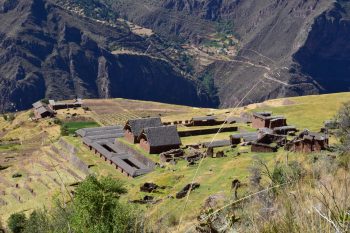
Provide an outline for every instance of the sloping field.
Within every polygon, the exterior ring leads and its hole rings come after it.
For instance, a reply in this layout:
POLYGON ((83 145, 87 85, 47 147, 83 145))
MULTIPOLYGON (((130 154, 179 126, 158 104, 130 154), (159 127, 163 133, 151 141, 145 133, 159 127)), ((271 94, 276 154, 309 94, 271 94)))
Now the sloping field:
MULTIPOLYGON (((251 153, 249 147, 238 147, 233 149, 229 147, 219 148, 214 151, 223 150, 228 157, 222 158, 206 158, 197 171, 198 165, 190 166, 184 160, 174 165, 167 164, 164 168, 158 168, 153 172, 147 175, 133 179, 128 178, 120 173, 112 166, 88 150, 81 142, 79 138, 67 136, 65 140, 77 148, 77 156, 84 162, 90 166, 90 171, 98 175, 110 175, 124 181, 130 192, 122 199, 126 201, 140 199, 149 194, 139 192, 139 186, 145 182, 153 182, 166 188, 152 195, 156 200, 160 200, 158 204, 145 206, 150 222, 156 222, 161 226, 171 227, 183 215, 185 223, 184 228, 189 227, 198 215, 206 199, 211 195, 222 195, 228 198, 232 196, 231 184, 234 179, 239 179, 243 184, 249 182, 249 169, 255 156, 266 160, 271 166, 276 161, 285 159, 286 154, 282 149, 277 153, 251 153), (198 174, 194 181, 199 182, 201 186, 190 195, 188 205, 184 211, 185 199, 178 200, 173 198, 186 184, 190 183, 196 173, 198 174)), ((58 154, 52 153, 49 140, 33 140, 37 143, 30 143, 29 136, 24 135, 31 135, 35 138, 40 139, 45 131, 49 138, 55 142, 59 139, 59 127, 49 122, 53 120, 42 120, 38 122, 27 121, 29 112, 19 113, 15 121, 10 123, 0 119, 0 132, 5 132, 1 137, 6 138, 14 138, 18 137, 24 139, 24 145, 8 148, 0 147, 0 158, 13 157, 14 159, 9 162, 10 168, 0 171, 1 178, 0 185, 1 190, 5 190, 5 194, 0 194, 0 203, 8 203, 0 207, 0 215, 4 218, 13 212, 52 205, 52 196, 58 196, 62 191, 62 182, 67 185, 84 178, 84 175, 58 154), (20 173, 23 177, 11 178, 14 173, 20 173), (58 174, 62 174, 62 180, 59 178, 58 174), (34 189, 34 194, 29 190, 34 189)), ((143 116, 162 116, 163 121, 189 120, 194 116, 199 116, 207 114, 216 114, 222 119, 230 115, 233 109, 203 109, 149 102, 119 99, 109 100, 86 100, 86 104, 92 111, 81 112, 81 116, 94 120, 105 125, 122 124, 128 119, 143 116)), ((273 100, 236 109, 232 115, 238 115, 243 112, 262 111, 272 111, 276 114, 286 115, 289 124, 295 125, 300 129, 308 128, 317 131, 322 127, 324 121, 333 117, 341 105, 350 99, 350 92, 330 95, 312 96, 273 100)), ((183 138, 184 144, 188 144, 206 141, 210 141, 214 135, 183 138)), ((307 159, 306 155, 289 154, 289 159, 307 159)), ((239 124, 239 130, 248 131, 253 130, 246 125, 239 124)), ((218 139, 228 138, 229 133, 219 134, 218 139)), ((151 159, 159 161, 158 156, 152 155, 151 159)), ((243 187, 238 195, 244 195, 245 190, 243 187)))

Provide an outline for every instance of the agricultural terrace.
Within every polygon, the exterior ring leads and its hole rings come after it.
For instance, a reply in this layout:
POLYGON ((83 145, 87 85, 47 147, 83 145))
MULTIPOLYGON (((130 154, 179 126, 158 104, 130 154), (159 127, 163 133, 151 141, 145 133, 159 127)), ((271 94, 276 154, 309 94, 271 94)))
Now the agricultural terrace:
MULTIPOLYGON (((84 178, 85 174, 71 164, 62 154, 69 153, 59 140, 61 125, 56 124, 53 119, 45 119, 35 122, 29 120, 30 111, 16 114, 16 118, 11 122, 0 119, 0 140, 17 138, 23 141, 21 145, 5 146, 0 146, 0 153, 1 165, 7 168, 0 170, 1 175, 0 186, 6 193, 0 193, 0 215, 4 219, 14 212, 23 211, 29 212, 33 209, 42 206, 51 207, 53 198, 68 199, 68 194, 63 190, 71 190, 75 183, 84 178), (18 173, 20 177, 13 176, 18 173)), ((80 138, 69 135, 60 139, 76 147, 76 156, 82 161, 89 166, 89 171, 99 176, 110 175, 125 182, 129 191, 127 195, 123 196, 122 201, 141 199, 147 194, 139 192, 140 185, 146 182, 152 182, 167 188, 153 195, 162 201, 155 205, 143 206, 148 209, 147 214, 151 221, 162 219, 170 226, 179 219, 183 209, 184 200, 173 199, 168 197, 173 196, 187 184, 191 182, 198 165, 190 166, 183 160, 174 165, 168 164, 163 168, 157 168, 149 174, 133 179, 126 177, 83 145, 80 138)), ((192 192, 184 216, 184 221, 189 224, 196 218, 204 202, 208 196, 215 194, 231 197, 231 180, 238 179, 243 183, 249 182, 249 169, 255 157, 259 157, 267 162, 268 166, 273 166, 276 161, 285 161, 286 154, 290 160, 309 160, 310 156, 286 152, 280 149, 277 153, 251 153, 249 147, 239 146, 235 148, 227 147, 217 148, 214 152, 220 150, 224 151, 227 157, 221 158, 205 158, 202 163, 195 181, 201 184, 200 188, 192 192)), ((72 130, 92 124, 108 125, 115 124, 124 124, 126 119, 144 116, 161 116, 164 122, 188 120, 195 116, 205 115, 209 113, 218 116, 222 119, 230 115, 231 109, 205 109, 141 101, 118 99, 109 100, 85 100, 89 110, 70 110, 68 115, 65 109, 56 116, 72 130)), ((300 129, 307 128, 318 131, 323 125, 324 121, 333 117, 340 106, 350 98, 350 92, 332 95, 312 96, 273 100, 236 109, 233 115, 239 116, 242 112, 263 111, 272 111, 276 114, 282 114, 287 117, 288 124, 296 126, 300 129)), ((183 144, 190 144, 212 140, 213 134, 182 138, 183 144)), ((241 123, 237 125, 240 133, 252 131, 250 126, 241 123)), ((154 161, 159 162, 159 156, 144 154, 154 161)), ((230 133, 219 133, 217 139, 227 138, 230 133)), ((140 150, 139 145, 128 145, 136 150, 140 150)), ((243 195, 247 191, 243 187, 238 195, 243 195)), ((190 225, 184 224, 184 229, 190 225)), ((180 127, 179 131, 186 129, 180 127)))

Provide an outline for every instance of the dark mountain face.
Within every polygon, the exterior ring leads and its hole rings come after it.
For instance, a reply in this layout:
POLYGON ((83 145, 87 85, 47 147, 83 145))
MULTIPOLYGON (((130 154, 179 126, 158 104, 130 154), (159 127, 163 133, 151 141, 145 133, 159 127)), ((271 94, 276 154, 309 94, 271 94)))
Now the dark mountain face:
POLYGON ((342 1, 335 4, 333 8, 321 14, 315 21, 305 43, 298 52, 294 54, 294 59, 299 65, 302 72, 312 77, 315 81, 321 85, 322 91, 326 93, 330 92, 349 91, 350 89, 350 35, 350 21, 348 17, 350 14, 350 2, 346 1, 342 1))
POLYGON ((85 98, 100 98, 121 97, 148 100, 162 101, 172 103, 194 105, 205 105, 209 106, 215 104, 204 95, 198 92, 195 83, 185 78, 175 70, 173 66, 161 59, 154 58, 146 55, 128 54, 113 55, 110 51, 110 47, 119 47, 128 48, 133 51, 145 51, 149 45, 145 39, 132 33, 124 23, 118 22, 113 26, 107 25, 88 18, 79 16, 58 6, 53 2, 46 0, 1 0, 0 5, 0 36, 1 40, 0 49, 0 111, 4 111, 28 108, 33 102, 46 97, 58 99, 73 98, 77 96, 85 98))
POLYGON ((331 1, 327 0, 188 0, 97 0, 91 1, 73 0, 0 0, 0 99, 0 111, 27 108, 32 102, 45 97, 61 99, 78 96, 89 98, 123 97, 191 105, 228 107, 236 104, 249 93, 243 103, 263 101, 270 98, 344 91, 348 91, 350 86, 349 69, 350 65, 349 38, 350 1, 346 0, 331 1), (117 17, 126 19, 141 26, 152 29, 155 35, 146 37, 135 34, 125 22, 116 19, 117 17), (236 52, 223 58, 221 52, 232 46, 236 52), (132 51, 112 55, 113 50, 132 51), (183 47, 184 44, 193 46, 189 49, 183 47), (201 55, 196 54, 197 49, 201 50, 201 55), (208 58, 213 60, 207 63, 208 58), (81 15, 82 8, 85 13, 81 15))
POLYGON ((132 21, 150 28, 163 35, 200 45, 210 35, 217 32, 217 27, 223 24, 230 29, 239 40, 238 52, 236 57, 230 61, 218 61, 208 66, 204 73, 211 74, 222 107, 233 106, 241 100, 254 84, 263 79, 246 100, 245 103, 261 101, 269 98, 344 91, 348 91, 350 86, 349 69, 350 65, 349 44, 349 29, 350 2, 346 0, 339 0, 335 2, 327 0, 297 0, 293 1, 282 0, 174 0, 148 1, 142 4, 140 0, 122 0, 114 4, 116 10, 132 21))

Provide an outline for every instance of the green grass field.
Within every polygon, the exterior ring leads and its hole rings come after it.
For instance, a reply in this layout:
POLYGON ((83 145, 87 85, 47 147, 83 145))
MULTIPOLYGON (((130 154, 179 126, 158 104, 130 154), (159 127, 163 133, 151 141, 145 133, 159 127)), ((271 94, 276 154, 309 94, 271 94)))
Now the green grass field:
POLYGON ((80 129, 85 128, 99 127, 100 125, 98 123, 91 121, 87 122, 67 122, 63 124, 63 126, 68 128, 69 135, 70 134, 74 134, 75 132, 76 131, 80 129))
POLYGON ((332 119, 336 114, 340 107, 346 102, 350 101, 350 93, 340 93, 336 94, 332 94, 312 96, 299 97, 289 98, 287 99, 295 103, 284 106, 278 106, 268 105, 274 101, 267 101, 264 106, 250 111, 272 111, 276 115, 284 115, 287 119, 288 124, 297 126, 300 130, 301 129, 307 128, 314 131, 319 131, 323 125, 325 120, 332 119))

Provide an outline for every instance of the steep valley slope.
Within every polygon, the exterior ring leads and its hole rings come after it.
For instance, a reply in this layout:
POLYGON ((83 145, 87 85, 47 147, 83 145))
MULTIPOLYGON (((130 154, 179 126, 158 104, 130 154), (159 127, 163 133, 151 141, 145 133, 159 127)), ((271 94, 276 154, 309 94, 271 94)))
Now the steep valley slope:
POLYGON ((111 25, 69 11, 56 4, 56 1, 44 0, 0 0, 0 7, 0 79, 0 111, 20 110, 29 107, 31 103, 45 97, 59 99, 73 98, 77 96, 85 98, 97 98, 120 97, 161 101, 165 102, 192 105, 209 106, 214 104, 205 94, 198 92, 195 82, 186 78, 169 63, 163 59, 142 54, 147 49, 149 42, 144 38, 132 33, 125 23, 117 21, 111 25), (111 52, 117 48, 126 48, 140 53, 129 54, 125 53, 115 55, 111 52))
POLYGON ((218 32, 218 26, 227 26, 239 40, 238 46, 238 52, 235 57, 227 61, 218 61, 208 66, 206 70, 197 76, 207 75, 211 78, 216 89, 222 107, 232 106, 240 101, 254 84, 263 79, 259 86, 245 101, 246 103, 261 101, 274 97, 289 96, 346 91, 350 89, 349 76, 350 59, 349 54, 349 14, 350 4, 348 0, 339 0, 335 1, 325 0, 297 0, 293 1, 283 0, 164 0, 160 1, 121 0, 112 2, 116 11, 129 20, 150 28, 163 35, 201 45, 212 34, 218 32))
POLYGON ((31 102, 46 97, 60 99, 72 98, 78 96, 85 98, 95 98, 120 97, 201 106, 214 106, 229 107, 234 106, 244 98, 243 104, 263 101, 272 98, 348 91, 350 87, 349 69, 350 65, 349 45, 350 31, 350 0, 344 0, 176 0, 28 0, 0 0, 0 43, 0 111, 16 110, 29 107, 31 102), (131 30, 128 22, 153 30, 153 36, 141 36, 131 30))

